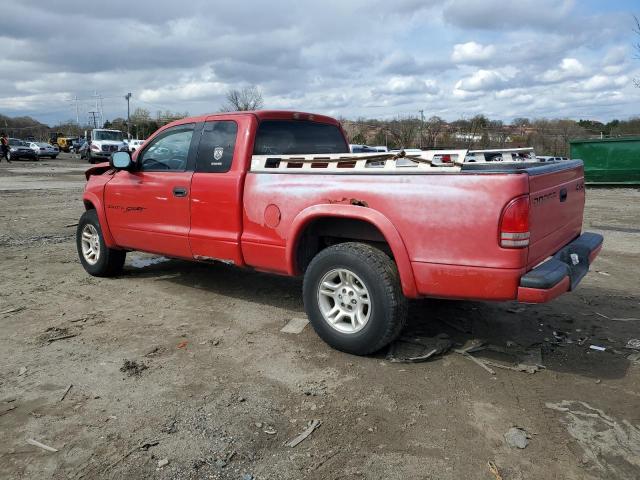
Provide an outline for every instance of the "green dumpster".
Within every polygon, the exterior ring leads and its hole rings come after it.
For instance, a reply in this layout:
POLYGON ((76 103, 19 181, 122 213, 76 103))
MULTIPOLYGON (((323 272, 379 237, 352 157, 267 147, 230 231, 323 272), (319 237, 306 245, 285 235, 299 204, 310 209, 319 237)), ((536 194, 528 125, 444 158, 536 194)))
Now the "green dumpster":
POLYGON ((570 155, 572 159, 580 159, 584 161, 585 177, 585 182, 590 183, 621 184, 640 184, 640 137, 621 137, 617 138, 593 139, 578 139, 570 141, 570 155))

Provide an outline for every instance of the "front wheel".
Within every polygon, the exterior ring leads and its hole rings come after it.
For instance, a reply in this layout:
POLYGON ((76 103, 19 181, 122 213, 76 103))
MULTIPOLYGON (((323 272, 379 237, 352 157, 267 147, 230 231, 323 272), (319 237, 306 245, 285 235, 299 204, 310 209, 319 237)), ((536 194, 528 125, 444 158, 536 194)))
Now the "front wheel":
POLYGON ((116 275, 122 270, 126 256, 126 251, 113 249, 106 246, 97 214, 95 210, 87 210, 81 217, 78 224, 76 236, 77 251, 81 262, 85 270, 91 275, 101 277, 107 277, 116 275))
POLYGON ((311 262, 305 273, 303 291, 305 310, 316 333, 327 343, 338 350, 357 355, 364 355, 376 352, 394 340, 400 333, 405 323, 407 315, 407 301, 402 292, 397 267, 391 258, 379 249, 363 243, 348 242, 332 246, 320 252, 311 262))

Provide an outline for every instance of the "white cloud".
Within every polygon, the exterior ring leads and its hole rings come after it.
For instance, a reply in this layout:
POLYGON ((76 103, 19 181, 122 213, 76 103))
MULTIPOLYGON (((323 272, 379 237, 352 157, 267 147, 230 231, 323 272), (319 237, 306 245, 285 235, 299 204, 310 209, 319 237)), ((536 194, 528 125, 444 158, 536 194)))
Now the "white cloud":
POLYGON ((414 76, 394 76, 389 79, 384 86, 375 90, 375 92, 383 94, 396 94, 400 95, 415 94, 436 94, 439 90, 435 82, 429 79, 426 80, 420 79, 414 76))
POLYGON ((459 80, 455 85, 455 90, 463 90, 468 92, 472 92, 494 90, 498 90, 506 87, 510 77, 504 72, 496 70, 488 70, 482 69, 479 70, 469 77, 459 80))
POLYGON ((564 58, 558 67, 544 72, 541 77, 543 81, 553 83, 573 79, 583 78, 588 75, 588 71, 584 65, 578 60, 574 58, 564 58))
POLYGON ((629 78, 623 75, 621 76, 612 77, 598 74, 580 83, 580 88, 587 91, 598 91, 618 89, 630 83, 629 78))
POLYGON ((454 45, 453 52, 451 56, 451 60, 456 63, 463 63, 472 64, 485 61, 490 59, 495 55, 496 49, 493 45, 487 45, 485 46, 472 41, 462 44, 458 44, 454 45))

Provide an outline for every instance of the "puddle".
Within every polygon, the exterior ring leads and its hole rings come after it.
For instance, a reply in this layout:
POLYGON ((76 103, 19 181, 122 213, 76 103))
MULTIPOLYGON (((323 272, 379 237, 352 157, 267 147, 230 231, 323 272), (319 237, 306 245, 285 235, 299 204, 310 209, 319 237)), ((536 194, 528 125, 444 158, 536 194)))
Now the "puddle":
POLYGON ((143 268, 154 265, 169 261, 171 259, 161 256, 157 257, 135 257, 130 259, 129 265, 135 268, 143 268))
POLYGON ((564 414, 560 422, 566 426, 568 432, 583 449, 585 465, 607 476, 604 478, 636 478, 640 467, 640 429, 624 419, 619 421, 584 402, 564 400, 558 403, 546 402, 546 407, 555 410, 564 414))

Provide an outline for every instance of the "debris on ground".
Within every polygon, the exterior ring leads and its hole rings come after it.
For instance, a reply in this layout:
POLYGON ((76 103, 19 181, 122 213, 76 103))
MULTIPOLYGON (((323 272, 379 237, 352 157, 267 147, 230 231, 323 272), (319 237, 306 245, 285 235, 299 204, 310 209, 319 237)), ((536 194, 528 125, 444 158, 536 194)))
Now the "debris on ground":
POLYGON ((0 313, 0 314, 4 315, 7 314, 16 313, 26 309, 26 307, 22 306, 18 306, 20 307, 16 307, 10 308, 1 312, 0 313))
POLYGON ((138 362, 134 360, 129 360, 125 359, 123 362, 123 366, 120 369, 121 372, 126 373, 130 376, 135 376, 133 375, 139 376, 143 370, 149 369, 147 365, 141 362, 138 362))
POLYGON ((603 352, 606 350, 606 347, 595 345, 590 345, 589 349, 603 352))
POLYGON ((297 334, 303 333, 302 332, 309 322, 309 320, 305 318, 292 318, 280 331, 284 333, 297 334))
POLYGON ((496 375, 496 372, 488 366, 486 362, 475 357, 466 351, 461 349, 454 349, 453 351, 459 354, 472 361, 484 369, 489 373, 492 375, 496 375))
POLYGON ((146 353, 143 355, 148 357, 150 356, 153 356, 159 353, 160 349, 160 347, 159 346, 155 346, 152 348, 146 353))
POLYGON ((630 339, 627 343, 625 347, 625 348, 629 349, 640 350, 640 339, 630 339))
POLYGON ((69 392, 73 386, 71 383, 65 390, 59 401, 61 402, 64 401, 64 400, 69 392))
POLYGON ((244 473, 246 474, 243 474, 242 480, 254 480, 254 476, 253 475, 249 473, 244 473))
POLYGON ((23 366, 19 368, 18 376, 22 376, 26 374, 27 370, 27 368, 23 366))
POLYGON ((309 422, 307 428, 301 433, 296 437, 285 444, 286 447, 294 448, 308 437, 320 426, 322 422, 316 419, 309 422))
POLYGON ((523 428, 519 427, 511 427, 504 435, 505 441, 510 447, 515 448, 524 449, 528 445, 530 436, 523 428))
POLYGON ((386 359, 391 362, 402 363, 413 363, 422 362, 436 356, 442 355, 449 351, 454 344, 447 334, 440 334, 434 337, 430 337, 414 335, 410 336, 402 336, 390 345, 386 359))
POLYGON ((484 359, 483 361, 486 365, 518 372, 533 374, 545 368, 542 362, 542 355, 540 347, 531 347, 523 349, 514 342, 508 340, 506 348, 495 345, 486 344, 481 348, 491 351, 508 355, 514 358, 515 362, 510 365, 484 359))
POLYGON ((169 460, 167 458, 163 458, 165 459, 162 459, 157 462, 157 466, 158 468, 162 468, 167 465, 169 464, 169 460))
POLYGON ((69 329, 65 327, 50 327, 46 329, 44 334, 40 336, 40 341, 44 343, 50 343, 71 338, 72 338, 78 335, 77 333, 70 333, 69 329))
POLYGON ((16 407, 15 405, 14 405, 12 405, 6 408, 7 409, 0 410, 0 416, 1 416, 17 408, 16 407))
POLYGON ((184 340, 177 345, 178 350, 179 349, 183 349, 187 347, 188 343, 188 341, 184 340))
POLYGON ((488 461, 487 463, 490 473, 494 474, 495 480, 503 480, 503 478, 499 472, 497 465, 492 461, 488 461))
POLYGON ((277 433, 276 429, 271 426, 266 426, 263 431, 265 433, 269 435, 274 435, 277 433))
POLYGON ((627 356, 627 359, 635 363, 636 362, 640 363, 640 352, 635 352, 637 353, 633 353, 627 356))
POLYGON ((31 438, 30 438, 26 440, 26 443, 40 448, 50 452, 58 452, 58 449, 52 447, 44 444, 31 438))
POLYGON ((177 432, 177 418, 173 416, 166 424, 162 429, 162 432, 169 434, 172 434, 177 432))

